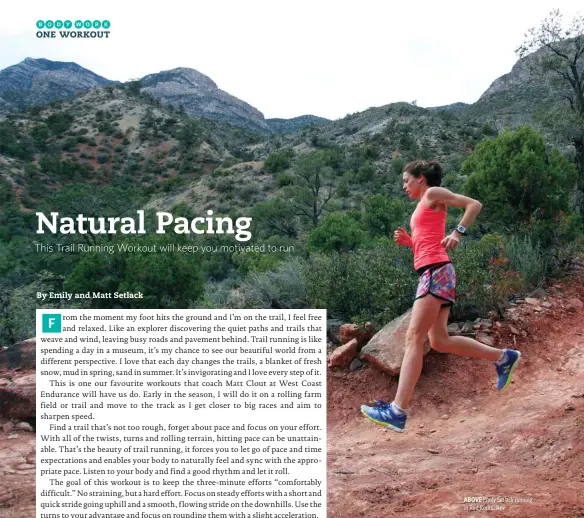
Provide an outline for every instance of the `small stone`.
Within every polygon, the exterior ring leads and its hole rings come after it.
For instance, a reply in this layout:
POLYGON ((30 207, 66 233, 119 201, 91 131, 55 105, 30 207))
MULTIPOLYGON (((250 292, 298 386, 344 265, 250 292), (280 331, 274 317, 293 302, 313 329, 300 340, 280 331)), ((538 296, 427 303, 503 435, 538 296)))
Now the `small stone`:
POLYGON ((552 307, 552 304, 548 302, 543 302, 541 305, 546 308, 548 308, 548 309, 552 307))
POLYGON ((481 325, 484 327, 488 328, 492 327, 493 324, 491 319, 482 319, 481 321, 481 325))
POLYGON ((463 332, 461 333, 471 333, 473 330, 473 323, 471 322, 466 322, 462 327, 461 331, 463 332))
POLYGON ((540 304, 540 301, 537 299, 529 297, 528 296, 524 301, 530 305, 537 306, 540 304))
POLYGON ((24 422, 19 422, 15 427, 16 430, 20 430, 29 432, 33 432, 33 430, 32 426, 28 423, 24 422))
POLYGON ((580 299, 576 298, 570 298, 565 300, 565 302, 576 308, 581 309, 584 305, 584 304, 580 299))
POLYGON ((426 450, 430 453, 435 454, 439 454, 440 452, 439 450, 430 448, 430 449, 426 450))
POLYGON ((3 432, 7 434, 10 434, 14 428, 14 424, 10 421, 3 425, 3 432))
POLYGON ((488 314, 488 319, 493 320, 491 321, 495 322, 500 320, 500 315, 498 312, 494 311, 489 311, 488 314))
POLYGON ((460 329, 458 324, 456 323, 452 323, 447 326, 447 330, 449 334, 456 334, 454 335, 460 334, 460 329))
POLYGON ((482 327, 478 324, 474 324, 476 325, 473 325, 473 329, 477 330, 481 328, 482 327))
POLYGON ((572 405, 568 405, 565 409, 565 411, 574 411, 575 409, 576 408, 572 405))
POLYGON ((541 299, 545 299, 547 295, 545 291, 541 288, 538 288, 530 294, 530 296, 536 298, 541 299))
POLYGON ((517 335, 521 334, 520 333, 514 326, 510 325, 509 324, 509 328, 512 334, 517 335))
POLYGON ((461 423, 465 422, 465 419, 461 419, 460 421, 461 423))
POLYGON ((443 414, 445 415, 442 415, 442 419, 445 420, 449 419, 449 416, 447 414, 443 414))
POLYGON ((424 424, 420 424, 419 427, 420 428, 424 428, 424 424))
POLYGON ((525 300, 521 299, 516 299, 515 304, 520 305, 525 303, 525 300))
POLYGON ((477 407, 472 407, 472 410, 475 411, 477 410, 477 407))
POLYGON ((538 312, 542 311, 542 308, 538 306, 534 308, 534 311, 538 312))
POLYGON ((330 355, 329 364, 331 366, 349 366, 353 358, 357 355, 358 343, 357 339, 353 339, 341 346, 335 349, 331 356, 330 355))
POLYGON ((360 368, 363 364, 356 356, 351 362, 350 367, 349 365, 349 370, 352 372, 360 368))
POLYGON ((19 435, 17 434, 11 434, 13 435, 9 435, 8 438, 9 439, 14 439, 19 437, 19 435))
POLYGON ((432 433, 434 433, 438 430, 434 429, 433 429, 429 432, 432 433))
POLYGON ((475 324, 479 324, 480 323, 482 319, 480 317, 478 318, 474 321, 475 324))

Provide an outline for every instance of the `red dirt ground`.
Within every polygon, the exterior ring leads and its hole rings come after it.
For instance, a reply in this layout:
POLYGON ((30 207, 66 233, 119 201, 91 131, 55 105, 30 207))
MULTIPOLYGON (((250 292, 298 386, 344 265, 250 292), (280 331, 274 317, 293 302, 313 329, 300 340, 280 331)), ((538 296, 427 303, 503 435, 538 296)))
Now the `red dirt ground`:
MULTIPOLYGON (((553 307, 538 314, 526 305, 517 310, 526 314, 512 325, 528 330, 525 338, 517 337, 516 346, 510 333, 500 334, 496 347, 517 347, 522 353, 522 361, 515 372, 513 383, 503 392, 495 391, 495 367, 487 361, 432 352, 425 358, 422 376, 412 399, 406 431, 399 434, 370 422, 360 414, 359 406, 373 399, 392 400, 398 381, 367 367, 353 373, 328 371, 328 516, 338 518, 402 516, 413 517, 584 517, 584 309, 568 311, 563 302, 572 296, 584 300, 584 275, 577 275, 562 284, 550 299, 553 307), (504 510, 471 510, 464 501, 465 497, 492 497, 492 501, 473 505, 504 506, 504 510)), ((503 321, 502 331, 509 330, 503 321)))

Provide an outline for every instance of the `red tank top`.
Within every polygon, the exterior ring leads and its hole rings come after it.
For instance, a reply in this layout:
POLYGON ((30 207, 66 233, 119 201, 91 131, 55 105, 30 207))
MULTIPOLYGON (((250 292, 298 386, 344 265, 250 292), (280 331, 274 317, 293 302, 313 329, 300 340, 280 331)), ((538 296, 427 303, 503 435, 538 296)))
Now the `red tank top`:
POLYGON ((413 244, 414 262, 414 269, 417 270, 422 267, 427 265, 451 260, 441 242, 445 236, 445 232, 447 213, 444 211, 439 211, 431 208, 422 201, 420 201, 411 217, 410 226, 412 231, 411 236, 413 244))

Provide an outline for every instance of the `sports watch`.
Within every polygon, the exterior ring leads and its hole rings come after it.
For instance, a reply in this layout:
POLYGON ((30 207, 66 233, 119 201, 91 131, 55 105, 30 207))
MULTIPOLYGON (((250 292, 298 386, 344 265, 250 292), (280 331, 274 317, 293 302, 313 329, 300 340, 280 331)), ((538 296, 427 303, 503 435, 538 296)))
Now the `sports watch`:
POLYGON ((465 235, 466 233, 466 228, 464 226, 460 225, 459 225, 455 227, 455 230, 461 234, 461 235, 465 235))

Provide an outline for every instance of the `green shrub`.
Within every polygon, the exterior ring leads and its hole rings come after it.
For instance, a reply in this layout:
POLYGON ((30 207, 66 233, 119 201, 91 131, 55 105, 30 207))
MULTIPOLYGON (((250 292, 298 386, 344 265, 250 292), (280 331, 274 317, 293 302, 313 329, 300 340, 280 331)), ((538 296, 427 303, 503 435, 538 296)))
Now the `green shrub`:
POLYGON ((277 177, 277 186, 280 188, 291 185, 294 183, 294 178, 291 174, 285 173, 280 173, 277 177))
POLYGON ((54 135, 60 135, 66 132, 70 127, 74 119, 74 118, 71 114, 63 112, 58 112, 53 114, 48 117, 46 123, 50 130, 54 135))
POLYGON ((317 254, 312 256, 306 270, 306 280, 310 306, 316 308, 326 308, 331 316, 353 321, 373 321, 382 325, 406 311, 412 306, 418 279, 412 267, 411 251, 405 247, 400 247, 388 240, 381 240, 372 246, 347 253, 317 254))
POLYGON ((275 152, 268 156, 268 157, 264 163, 263 168, 267 171, 271 173, 277 173, 285 170, 289 168, 291 164, 292 160, 294 156, 294 152, 291 148, 286 148, 275 152))
POLYGON ((252 272, 248 278, 241 284, 241 292, 243 299, 242 307, 257 309, 295 309, 318 306, 308 306, 307 287, 307 281, 305 277, 304 264, 302 260, 296 257, 292 257, 278 265, 275 271, 259 272, 252 272))
POLYGON ((62 147, 62 151, 74 151, 76 147, 77 143, 76 139, 68 139, 63 143, 62 147))
MULTIPOLYGON (((185 185, 186 180, 180 177, 175 176, 167 179, 161 182, 160 187, 163 192, 170 192, 185 185)), ((163 178, 165 174, 167 178, 169 173, 163 173, 163 174, 163 178)))
POLYGON ((284 260, 285 253, 257 252, 252 251, 250 252, 237 252, 232 255, 232 261, 238 268, 238 272, 245 275, 251 272, 264 272, 276 269, 279 264, 284 260))
POLYGON ((239 195, 243 201, 248 202, 257 196, 261 191, 259 186, 256 182, 252 182, 244 185, 239 191, 239 195))
POLYGON ((311 231, 308 240, 309 250, 326 252, 335 251, 347 251, 354 250, 366 240, 367 236, 365 232, 359 227, 359 223, 345 212, 333 212, 324 217, 320 225, 311 231))
POLYGON ((512 235, 505 247, 507 257, 509 258, 509 265, 520 273, 523 283, 523 290, 526 291, 540 286, 545 278, 549 264, 549 260, 545 252, 538 243, 534 244, 530 236, 524 235, 512 235))
POLYGON ((369 182, 374 179, 375 172, 375 168, 371 162, 367 161, 359 169, 356 175, 356 180, 360 183, 365 183, 369 182))
MULTIPOLYGON (((464 188, 464 194, 479 200, 484 206, 480 219, 496 230, 517 231, 520 226, 530 226, 550 222, 569 206, 569 196, 575 184, 577 175, 575 166, 557 149, 549 150, 543 137, 530 126, 523 126, 514 131, 506 130, 495 139, 483 139, 462 165, 462 173, 469 176, 464 188)), ((544 244, 551 236, 542 232, 540 241, 544 244)))
POLYGON ((217 180, 216 187, 215 187, 217 191, 225 194, 228 193, 232 193, 233 191, 233 183, 231 179, 229 178, 222 177, 217 180))
POLYGON ((546 252, 549 262, 549 273, 559 273, 571 264, 575 254, 582 243, 583 230, 582 222, 578 216, 572 212, 560 211, 560 213, 548 220, 533 220, 530 225, 525 226, 522 230, 528 233, 534 243, 539 243, 546 252))

